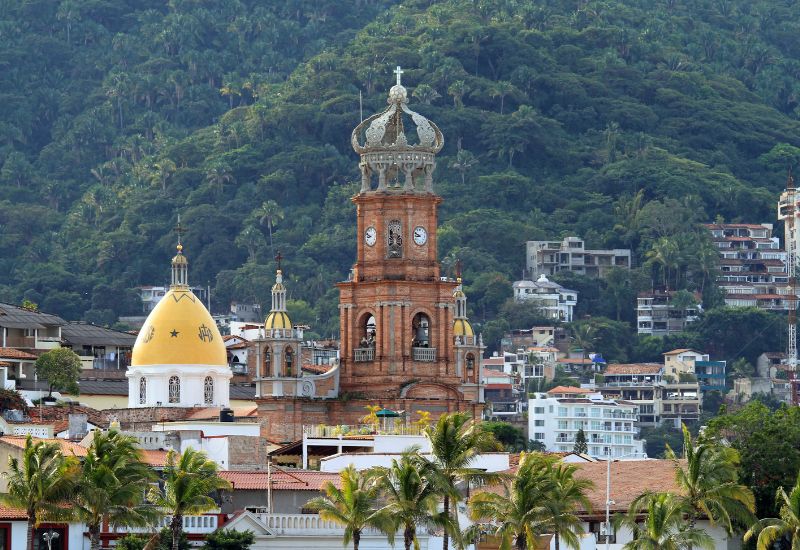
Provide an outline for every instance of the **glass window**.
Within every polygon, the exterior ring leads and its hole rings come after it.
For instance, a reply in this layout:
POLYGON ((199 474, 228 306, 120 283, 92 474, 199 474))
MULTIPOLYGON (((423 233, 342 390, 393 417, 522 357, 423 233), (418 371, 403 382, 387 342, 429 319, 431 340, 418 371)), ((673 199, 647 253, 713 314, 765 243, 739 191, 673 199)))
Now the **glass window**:
POLYGON ((544 407, 534 407, 534 414, 544 414, 544 407))
POLYGON ((591 416, 594 418, 598 418, 601 416, 602 412, 602 410, 596 407, 595 407, 591 409, 591 416))
POLYGON ((534 425, 538 427, 544 427, 545 423, 544 419, 535 419, 534 421, 534 425))
POLYGON ((147 398, 147 381, 145 377, 141 377, 139 381, 139 404, 146 404, 147 398))
POLYGON ((564 417, 564 416, 568 416, 568 408, 566 407, 559 407, 558 410, 558 415, 564 417))
POLYGON ((213 404, 214 400, 214 380, 210 376, 206 376, 204 382, 204 404, 213 404))
POLYGON ((559 420, 558 423, 558 429, 563 430, 569 429, 568 428, 568 421, 564 420, 559 420))
POLYGON ((168 387, 168 403, 180 403, 180 381, 177 376, 173 376, 169 378, 168 387))
POLYGON ((543 433, 537 432, 535 433, 534 434, 534 439, 538 441, 539 440, 544 440, 545 438, 545 434, 543 433))

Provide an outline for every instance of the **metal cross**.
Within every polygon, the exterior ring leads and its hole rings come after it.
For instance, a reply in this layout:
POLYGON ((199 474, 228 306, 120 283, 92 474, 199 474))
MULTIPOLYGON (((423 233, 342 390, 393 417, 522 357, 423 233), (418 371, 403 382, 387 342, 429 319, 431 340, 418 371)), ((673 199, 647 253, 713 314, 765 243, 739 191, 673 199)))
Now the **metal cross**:
POLYGON ((462 271, 462 264, 460 259, 459 258, 456 262, 456 277, 460 279, 462 274, 461 269, 462 271))
POLYGON ((181 244, 182 236, 186 231, 184 227, 182 226, 180 218, 180 214, 178 214, 177 223, 176 227, 174 229, 175 232, 178 236, 178 244, 181 244))
POLYGON ((277 264, 277 269, 280 270, 281 270, 281 261, 283 258, 280 251, 278 251, 277 255, 273 258, 276 260, 277 264))
POLYGON ((400 68, 402 67, 398 65, 395 71, 393 71, 396 75, 396 84, 401 87, 401 75, 405 72, 400 68))

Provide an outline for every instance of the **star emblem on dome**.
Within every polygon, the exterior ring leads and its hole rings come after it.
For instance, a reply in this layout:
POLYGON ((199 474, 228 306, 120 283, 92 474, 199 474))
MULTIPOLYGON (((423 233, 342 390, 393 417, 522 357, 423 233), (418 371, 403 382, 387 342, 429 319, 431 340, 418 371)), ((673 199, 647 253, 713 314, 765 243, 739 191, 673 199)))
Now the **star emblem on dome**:
POLYGON ((170 333, 171 337, 176 338, 178 335, 179 333, 180 332, 175 329, 173 329, 170 333))

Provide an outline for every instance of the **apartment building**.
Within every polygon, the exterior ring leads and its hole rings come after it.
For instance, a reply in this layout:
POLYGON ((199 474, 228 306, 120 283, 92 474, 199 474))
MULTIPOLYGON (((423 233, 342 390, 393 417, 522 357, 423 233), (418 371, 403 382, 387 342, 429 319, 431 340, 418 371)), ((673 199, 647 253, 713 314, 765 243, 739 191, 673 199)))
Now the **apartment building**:
POLYGON ((540 310, 543 316, 565 322, 571 322, 573 318, 573 310, 577 303, 578 291, 568 289, 557 283, 551 281, 542 273, 535 281, 527 280, 513 282, 513 291, 514 299, 519 302, 533 301, 540 310))
POLYGON ((656 363, 640 363, 636 364, 609 364, 603 375, 603 382, 598 388, 605 398, 629 401, 636 404, 639 409, 639 424, 655 426, 667 422, 680 426, 680 422, 698 420, 701 407, 700 389, 697 381, 680 381, 671 377, 664 379, 664 365, 656 363))
POLYGON ((514 329, 504 334, 500 344, 501 350, 512 352, 523 348, 536 347, 553 347, 564 353, 568 352, 571 342, 567 330, 562 326, 535 326, 529 329, 514 329))
POLYGON ((695 377, 699 384, 700 391, 719 391, 723 393, 726 391, 726 361, 711 361, 708 355, 689 349, 677 349, 664 353, 664 374, 680 381, 681 375, 691 375, 695 377))
POLYGON ((542 275, 552 275, 561 271, 570 271, 593 277, 604 277, 610 268, 615 267, 630 269, 631 265, 631 249, 587 249, 582 238, 574 237, 567 237, 560 241, 526 241, 526 276, 531 279, 535 279, 542 275))
POLYGON ((768 310, 788 311, 790 305, 788 297, 788 278, 786 266, 787 253, 782 249, 778 237, 772 236, 773 224, 705 224, 719 253, 719 273, 717 279, 720 288, 726 292, 725 305, 757 307, 768 310))
POLYGON ((529 418, 529 438, 543 443, 548 451, 569 452, 573 450, 577 433, 582 429, 586 437, 589 455, 597 458, 635 455, 644 456, 643 441, 638 439, 638 406, 633 403, 604 398, 597 390, 563 387, 557 387, 546 393, 534 393, 528 404, 529 418))
POLYGON ((699 304, 702 296, 694 295, 697 305, 678 304, 674 299, 676 291, 650 291, 639 293, 637 300, 637 322, 638 334, 643 334, 657 336, 664 336, 681 332, 687 324, 696 320, 702 308, 699 304))

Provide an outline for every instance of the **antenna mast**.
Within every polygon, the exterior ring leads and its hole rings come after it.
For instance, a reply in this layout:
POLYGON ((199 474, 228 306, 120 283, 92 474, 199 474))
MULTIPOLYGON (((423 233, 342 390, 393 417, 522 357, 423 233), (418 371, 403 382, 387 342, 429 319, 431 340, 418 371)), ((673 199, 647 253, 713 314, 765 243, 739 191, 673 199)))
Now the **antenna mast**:
POLYGON ((798 231, 797 217, 800 213, 798 206, 798 195, 794 183, 791 168, 789 168, 785 192, 781 194, 778 211, 778 218, 784 221, 787 258, 788 293, 787 298, 789 310, 787 319, 788 323, 787 363, 792 405, 798 405, 798 391, 800 384, 797 375, 798 360, 797 339, 797 258, 800 235, 798 231))

